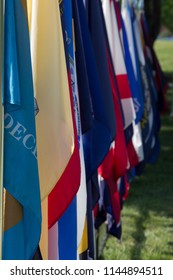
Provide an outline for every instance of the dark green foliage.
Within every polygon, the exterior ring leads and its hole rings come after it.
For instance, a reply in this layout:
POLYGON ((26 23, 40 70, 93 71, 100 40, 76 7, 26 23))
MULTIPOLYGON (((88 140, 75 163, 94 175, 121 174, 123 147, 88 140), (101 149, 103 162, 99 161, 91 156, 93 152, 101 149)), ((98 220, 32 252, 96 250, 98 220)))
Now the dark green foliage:
POLYGON ((145 13, 149 28, 150 37, 153 43, 155 41, 160 31, 161 23, 161 0, 144 0, 145 9, 145 13))
POLYGON ((173 34, 173 1, 171 0, 164 0, 162 6, 162 12, 161 16, 162 24, 169 29, 173 34))

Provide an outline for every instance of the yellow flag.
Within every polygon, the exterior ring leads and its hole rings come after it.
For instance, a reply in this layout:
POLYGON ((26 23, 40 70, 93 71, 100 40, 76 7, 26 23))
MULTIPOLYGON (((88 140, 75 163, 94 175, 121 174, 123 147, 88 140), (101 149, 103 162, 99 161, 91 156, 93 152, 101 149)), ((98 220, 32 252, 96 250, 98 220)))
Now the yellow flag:
POLYGON ((30 31, 31 19, 32 5, 32 0, 26 0, 27 7, 28 21, 29 29, 30 31))
POLYGON ((83 231, 83 235, 80 243, 78 247, 78 253, 79 255, 86 251, 88 248, 88 235, 87 231, 88 227, 87 224, 87 219, 85 219, 85 223, 83 231))
POLYGON ((60 17, 59 4, 57 0, 53 0, 49 1, 45 0, 36 0, 32 1, 28 0, 28 7, 30 27, 31 54, 32 60, 33 76, 35 97, 37 101, 39 113, 36 118, 37 143, 38 157, 39 173, 42 199, 46 197, 51 191, 64 171, 71 156, 74 150, 74 133, 71 108, 66 65, 60 17))
POLYGON ((48 258, 48 198, 46 197, 42 202, 42 229, 41 234, 40 245, 39 243, 41 253, 43 260, 47 260, 48 258))

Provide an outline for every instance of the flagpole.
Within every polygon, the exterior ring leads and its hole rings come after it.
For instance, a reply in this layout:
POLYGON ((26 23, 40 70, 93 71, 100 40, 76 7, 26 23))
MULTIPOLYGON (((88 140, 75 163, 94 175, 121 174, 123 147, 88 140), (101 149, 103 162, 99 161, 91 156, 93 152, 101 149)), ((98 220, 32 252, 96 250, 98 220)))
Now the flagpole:
POLYGON ((0 261, 2 258, 2 244, 3 224, 3 156, 4 136, 4 108, 2 104, 2 95, 3 87, 2 83, 3 71, 3 50, 4 38, 3 40, 4 34, 3 28, 4 26, 4 4, 5 0, 0 0, 0 44, 0 261))

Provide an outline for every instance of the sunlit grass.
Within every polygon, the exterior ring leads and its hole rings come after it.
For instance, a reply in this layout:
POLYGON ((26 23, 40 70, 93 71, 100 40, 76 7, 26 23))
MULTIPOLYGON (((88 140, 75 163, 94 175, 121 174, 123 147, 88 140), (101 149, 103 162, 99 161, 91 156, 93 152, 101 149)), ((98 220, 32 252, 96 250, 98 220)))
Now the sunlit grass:
POLYGON ((157 40, 154 46, 155 49, 162 68, 165 73, 171 76, 173 80, 173 41, 163 41, 157 40))
MULTIPOLYGON (((134 259, 158 260, 169 259, 173 260, 173 119, 168 111, 167 115, 161 115, 161 128, 160 135, 161 149, 159 158, 156 164, 152 165, 147 165, 142 176, 135 178, 131 184, 129 196, 125 202, 122 212, 122 243, 112 236, 108 238, 101 257, 103 259, 123 260, 134 259)), ((173 82, 173 42, 156 41, 155 48, 163 70, 168 76, 170 82, 173 82)), ((169 102, 172 103, 173 89, 172 87, 167 94, 169 102)))

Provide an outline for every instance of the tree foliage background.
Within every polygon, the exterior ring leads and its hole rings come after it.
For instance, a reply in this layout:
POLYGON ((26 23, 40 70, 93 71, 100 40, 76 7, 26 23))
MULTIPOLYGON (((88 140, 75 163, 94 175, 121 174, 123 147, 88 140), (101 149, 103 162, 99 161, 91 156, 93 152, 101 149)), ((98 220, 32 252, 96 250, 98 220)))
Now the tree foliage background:
POLYGON ((145 13, 147 20, 149 28, 150 36, 153 43, 157 37, 160 31, 161 23, 161 8, 162 0, 144 0, 144 7, 145 13))
POLYGON ((162 0, 161 17, 161 21, 163 25, 169 29, 170 29, 171 32, 173 32, 173 0, 162 0))
POLYGON ((162 25, 163 26, 167 28, 172 32, 173 32, 173 0, 129 0, 132 2, 136 5, 138 3, 140 7, 141 2, 142 3, 144 4, 144 9, 148 24, 149 28, 150 36, 152 40, 153 44, 160 31, 162 25))
POLYGON ((172 32, 173 32, 173 0, 144 0, 145 10, 145 12, 148 24, 149 25, 150 35, 152 39, 152 42, 154 42, 158 35, 160 31, 161 26, 163 26, 167 28, 172 32))

